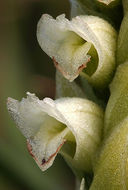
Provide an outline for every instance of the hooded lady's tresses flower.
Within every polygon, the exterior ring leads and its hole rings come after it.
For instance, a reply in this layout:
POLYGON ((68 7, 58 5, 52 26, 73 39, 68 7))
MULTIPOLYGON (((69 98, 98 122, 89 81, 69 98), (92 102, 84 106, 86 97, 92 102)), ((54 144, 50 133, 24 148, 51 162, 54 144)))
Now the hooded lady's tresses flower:
POLYGON ((38 24, 37 31, 37 38, 40 45, 44 52, 45 52, 53 59, 54 63, 57 68, 69 81, 73 81, 79 74, 83 69, 86 77, 93 85, 97 87, 101 87, 110 82, 113 71, 115 67, 115 60, 116 40, 117 34, 113 27, 106 21, 98 17, 94 16, 78 16, 74 18, 70 21, 64 17, 66 15, 61 15, 54 19, 50 15, 45 14, 41 18, 38 24))
POLYGON ((52 165, 55 158, 60 149, 62 154, 71 165, 77 169, 81 171, 85 171, 89 172, 92 168, 92 159, 95 152, 100 142, 101 136, 101 131, 103 124, 103 113, 100 107, 94 103, 88 100, 80 98, 61 98, 54 101, 50 98, 46 98, 40 101, 34 94, 27 93, 27 98, 23 98, 21 102, 18 101, 11 98, 9 98, 7 103, 8 109, 12 117, 23 134, 27 138, 28 150, 35 160, 40 168, 44 171, 52 165))

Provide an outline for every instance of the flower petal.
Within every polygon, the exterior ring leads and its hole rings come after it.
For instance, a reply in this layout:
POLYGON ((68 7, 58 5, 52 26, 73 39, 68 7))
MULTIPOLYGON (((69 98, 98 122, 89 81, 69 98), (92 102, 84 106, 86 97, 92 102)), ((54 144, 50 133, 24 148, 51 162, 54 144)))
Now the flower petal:
POLYGON ((26 138, 28 138, 34 135, 38 130, 43 121, 45 114, 46 113, 42 112, 42 108, 39 99, 33 94, 27 93, 27 99, 23 98, 21 102, 18 101, 11 98, 8 98, 7 106, 10 113, 12 117, 23 134, 26 138))
POLYGON ((100 143, 101 137, 101 133, 103 125, 103 112, 101 108, 91 101, 79 98, 62 98, 57 100, 56 99, 56 104, 57 108, 64 117, 65 119, 65 125, 68 127, 75 137, 76 141, 76 150, 74 156, 72 160, 73 164, 80 170, 85 170, 88 172, 90 172, 92 168, 92 158, 97 148, 100 143))

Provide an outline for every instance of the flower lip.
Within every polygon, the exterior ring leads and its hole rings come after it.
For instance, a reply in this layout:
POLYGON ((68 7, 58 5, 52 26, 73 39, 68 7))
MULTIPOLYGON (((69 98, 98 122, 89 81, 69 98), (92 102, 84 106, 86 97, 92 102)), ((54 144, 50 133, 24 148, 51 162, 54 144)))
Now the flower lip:
POLYGON ((61 144, 60 144, 55 153, 52 154, 48 159, 47 161, 45 158, 42 158, 42 162, 40 164, 40 162, 37 158, 33 153, 31 144, 30 144, 28 139, 27 141, 27 148, 29 153, 33 158, 35 160, 39 167, 41 167, 42 171, 44 171, 48 168, 47 164, 48 166, 51 161, 52 163, 52 160, 54 160, 57 154, 66 141, 65 138, 61 144))
MULTIPOLYGON (((73 81, 72 76, 70 79, 70 76, 68 73, 69 72, 66 72, 62 69, 64 68, 61 68, 60 64, 56 61, 54 57, 53 58, 53 62, 55 66, 58 70, 59 71, 63 74, 61 75, 68 76, 69 76, 69 77, 68 78, 71 83, 73 81)), ((90 62, 90 56, 87 61, 86 59, 86 62, 79 66, 77 71, 76 73, 77 77, 81 71, 85 68, 87 67, 87 63, 90 62)))

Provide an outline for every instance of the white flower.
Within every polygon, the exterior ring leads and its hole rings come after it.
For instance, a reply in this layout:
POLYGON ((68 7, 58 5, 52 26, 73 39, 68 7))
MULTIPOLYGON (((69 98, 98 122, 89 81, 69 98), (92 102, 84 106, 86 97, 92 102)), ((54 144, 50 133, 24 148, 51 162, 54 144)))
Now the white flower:
POLYGON ((94 103, 90 101, 80 98, 62 98, 54 101, 50 98, 46 98, 40 101, 34 94, 27 93, 27 98, 23 98, 21 102, 18 101, 11 98, 9 98, 7 103, 8 109, 12 117, 23 134, 27 138, 28 148, 30 153, 33 157, 37 163, 40 168, 44 171, 51 166, 56 156, 60 149, 62 154, 64 155, 67 161, 71 161, 73 165, 80 170, 85 171, 90 171, 92 168, 92 157, 94 154, 98 145, 99 145, 101 137, 101 131, 103 124, 103 113, 100 107, 94 103))
POLYGON ((117 34, 113 27, 106 21, 98 17, 94 16, 78 16, 74 18, 70 21, 64 17, 66 15, 61 15, 54 19, 49 15, 45 14, 41 18, 38 24, 37 31, 37 38, 40 45, 44 52, 45 52, 53 59, 54 63, 57 68, 69 81, 73 81, 77 77, 81 71, 85 68, 85 73, 89 81, 96 86, 102 86, 106 83, 110 82, 111 76, 115 67, 115 60, 116 40, 117 34))

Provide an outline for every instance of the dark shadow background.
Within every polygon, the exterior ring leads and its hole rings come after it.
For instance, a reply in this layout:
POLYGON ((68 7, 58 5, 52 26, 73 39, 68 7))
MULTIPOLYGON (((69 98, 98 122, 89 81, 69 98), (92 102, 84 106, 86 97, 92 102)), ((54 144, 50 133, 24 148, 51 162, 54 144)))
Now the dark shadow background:
POLYGON ((54 164, 50 169, 43 173, 40 170, 27 151, 26 146, 26 141, 25 139, 18 130, 8 114, 6 107, 6 101, 7 97, 12 97, 19 100, 24 96, 27 91, 36 93, 38 97, 42 98, 46 96, 53 98, 55 93, 55 82, 54 78, 55 74, 55 69, 51 60, 40 48, 37 42, 36 35, 36 26, 39 19, 43 13, 48 13, 55 17, 60 14, 65 13, 68 18, 70 6, 68 0, 62 1, 58 0, 2 0, 0 2, 0 190, 70 190, 74 190, 74 177, 71 171, 61 157, 62 156, 58 156, 54 164))

